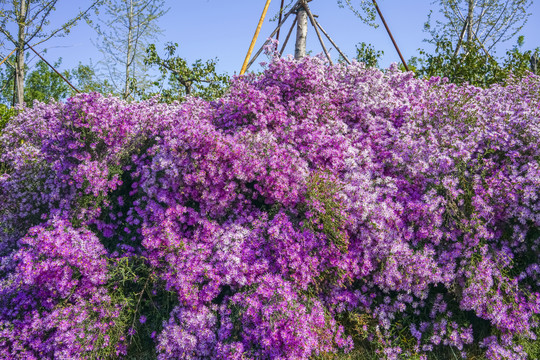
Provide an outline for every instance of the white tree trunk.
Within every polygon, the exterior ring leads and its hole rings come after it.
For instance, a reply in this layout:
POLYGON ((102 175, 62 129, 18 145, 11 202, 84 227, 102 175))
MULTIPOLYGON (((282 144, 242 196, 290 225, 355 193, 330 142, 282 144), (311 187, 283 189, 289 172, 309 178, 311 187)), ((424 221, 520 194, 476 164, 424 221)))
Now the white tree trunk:
POLYGON ((14 104, 24 104, 24 83, 25 67, 24 69, 25 61, 25 54, 24 50, 26 37, 26 27, 27 5, 27 0, 21 0, 19 10, 17 46, 16 56, 15 75, 14 104))
POLYGON ((306 45, 308 18, 307 13, 303 7, 298 10, 297 15, 297 29, 295 51, 295 59, 299 60, 306 56, 306 45))

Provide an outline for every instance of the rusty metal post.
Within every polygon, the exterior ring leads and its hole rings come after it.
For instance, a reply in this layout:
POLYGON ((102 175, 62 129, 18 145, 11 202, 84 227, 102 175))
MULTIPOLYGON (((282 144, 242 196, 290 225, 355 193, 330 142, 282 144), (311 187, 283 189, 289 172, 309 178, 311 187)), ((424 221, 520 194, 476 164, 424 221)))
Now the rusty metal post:
POLYGON ((33 48, 31 45, 27 44, 28 47, 43 61, 58 75, 76 92, 79 93, 81 92, 73 86, 62 74, 58 71, 48 62, 35 50, 33 48))
POLYGON ((407 71, 410 71, 403 57, 397 44, 394 39, 392 34, 388 26, 376 1, 377 0, 372 0, 381 19, 392 41, 394 46, 397 51, 400 58, 404 66, 407 71))

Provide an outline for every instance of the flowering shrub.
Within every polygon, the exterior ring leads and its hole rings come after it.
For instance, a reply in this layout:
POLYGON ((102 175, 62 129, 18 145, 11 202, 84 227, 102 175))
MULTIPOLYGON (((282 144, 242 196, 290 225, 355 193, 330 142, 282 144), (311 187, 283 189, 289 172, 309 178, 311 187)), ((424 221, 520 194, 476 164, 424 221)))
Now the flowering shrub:
POLYGON ((304 359, 345 353, 368 346, 383 359, 425 359, 430 353, 449 351, 464 358, 481 353, 490 359, 521 359, 538 357, 537 338, 540 332, 540 79, 533 75, 518 82, 486 89, 448 84, 444 79, 418 80, 393 68, 384 73, 360 64, 327 66, 317 57, 299 61, 275 59, 262 74, 234 78, 227 96, 213 102, 190 98, 185 103, 161 104, 156 101, 130 103, 97 94, 81 94, 64 103, 36 104, 10 121, 0 139, 2 170, 0 177, 0 352, 5 358, 86 358, 151 354, 159 358, 212 359, 304 359))

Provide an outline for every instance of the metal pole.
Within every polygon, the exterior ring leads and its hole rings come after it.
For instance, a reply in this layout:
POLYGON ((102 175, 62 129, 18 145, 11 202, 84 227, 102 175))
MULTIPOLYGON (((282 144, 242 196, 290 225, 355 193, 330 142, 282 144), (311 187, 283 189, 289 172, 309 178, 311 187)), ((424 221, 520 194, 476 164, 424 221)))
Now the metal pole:
POLYGON ((244 74, 247 68, 250 57, 256 42, 258 36, 260 31, 265 17, 269 6, 271 1, 272 0, 267 0, 260 19, 254 35, 247 54, 244 61, 242 68, 240 72, 240 76, 244 74))
POLYGON ((28 47, 43 61, 57 74, 76 92, 79 93, 81 92, 73 86, 63 75, 59 72, 49 63, 36 51, 35 51, 31 45, 27 44, 28 47))
POLYGON ((376 0, 372 0, 381 19, 392 41, 394 46, 397 51, 402 62, 404 66, 407 71, 410 71, 399 49, 385 20, 380 9, 379 8, 377 3, 376 0))

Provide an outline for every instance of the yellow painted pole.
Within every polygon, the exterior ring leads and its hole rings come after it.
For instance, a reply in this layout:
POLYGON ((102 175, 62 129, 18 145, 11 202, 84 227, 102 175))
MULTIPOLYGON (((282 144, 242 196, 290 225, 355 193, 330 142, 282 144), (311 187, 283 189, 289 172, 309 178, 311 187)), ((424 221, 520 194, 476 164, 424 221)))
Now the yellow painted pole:
POLYGON ((240 72, 240 75, 243 75, 245 72, 252 53, 254 47, 258 36, 260 31, 265 17, 270 4, 271 0, 267 0, 262 14, 257 27, 253 38, 251 43, 247 54, 240 72))
POLYGON ((0 64, 1 65, 15 52, 16 48, 12 51, 12 52, 1 61, 0 64))

